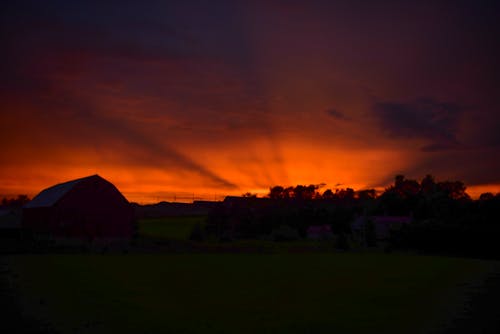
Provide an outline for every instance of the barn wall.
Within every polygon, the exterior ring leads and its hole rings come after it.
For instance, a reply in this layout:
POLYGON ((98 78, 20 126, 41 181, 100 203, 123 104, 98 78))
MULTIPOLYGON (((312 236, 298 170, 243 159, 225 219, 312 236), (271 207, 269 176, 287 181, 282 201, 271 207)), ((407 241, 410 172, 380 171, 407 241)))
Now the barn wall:
POLYGON ((120 192, 110 183, 101 178, 87 180, 78 184, 59 201, 56 205, 56 210, 62 233, 67 236, 76 237, 96 238, 103 237, 131 237, 133 234, 133 209, 120 192))
POLYGON ((55 223, 52 217, 53 216, 53 212, 52 208, 24 208, 23 211, 22 225, 24 229, 40 234, 44 234, 51 233, 55 227, 55 223))
POLYGON ((110 183, 99 177, 92 177, 78 183, 53 206, 44 208, 25 208, 23 212, 23 227, 39 234, 47 234, 54 237, 82 238, 91 240, 95 238, 131 238, 134 232, 133 222, 134 218, 132 207, 119 191, 110 183))

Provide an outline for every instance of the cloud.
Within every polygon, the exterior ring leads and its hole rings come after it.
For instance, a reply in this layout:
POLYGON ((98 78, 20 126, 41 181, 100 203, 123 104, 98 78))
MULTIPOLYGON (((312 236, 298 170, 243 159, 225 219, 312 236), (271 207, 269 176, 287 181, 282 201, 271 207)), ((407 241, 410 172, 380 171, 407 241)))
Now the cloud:
MULTIPOLYGON (((138 157, 132 155, 130 160, 138 161, 133 158, 140 158, 141 163, 150 166, 154 166, 160 169, 176 169, 182 172, 186 171, 200 175, 206 181, 210 184, 223 189, 237 189, 238 187, 233 183, 218 175, 206 167, 200 164, 184 154, 155 138, 151 136, 146 135, 131 124, 115 119, 107 118, 95 113, 90 115, 91 118, 89 124, 101 128, 101 134, 106 133, 107 136, 124 139, 128 145, 138 148, 141 153, 138 157)), ((105 135, 101 140, 106 140, 105 135)))
POLYGON ((22 119, 26 126, 30 125, 30 133, 25 134, 11 133, 7 127, 1 127, 3 136, 12 143, 16 141, 16 136, 28 137, 29 141, 37 143, 38 149, 45 152, 45 159, 49 158, 57 149, 61 147, 71 155, 77 155, 82 148, 94 148, 101 156, 104 161, 110 163, 114 162, 123 165, 149 167, 166 171, 171 174, 184 175, 188 178, 192 177, 207 185, 229 190, 238 189, 237 185, 224 178, 182 152, 181 148, 173 147, 170 142, 168 134, 160 133, 155 129, 150 128, 148 123, 107 112, 94 102, 74 93, 61 89, 55 94, 47 91, 41 96, 31 96, 26 99, 28 109, 20 112, 16 117, 12 116, 5 120, 7 124, 11 123, 8 119, 17 118, 15 125, 22 119), (113 153, 110 157, 109 152, 113 153))
POLYGON ((410 102, 379 102, 374 104, 372 108, 373 114, 383 132, 384 132, 390 137, 396 139, 421 139, 429 143, 419 148, 425 152, 441 151, 461 148, 462 146, 457 137, 458 124, 464 108, 454 103, 438 101, 432 98, 423 98, 410 102))
POLYGON ((498 148, 477 148, 472 150, 451 150, 442 152, 438 152, 422 155, 420 159, 411 166, 406 169, 394 171, 390 177, 380 184, 386 184, 392 181, 394 175, 401 173, 411 178, 421 179, 424 175, 431 173, 439 179, 463 180, 467 185, 486 184, 500 184, 500 176, 498 172, 500 166, 500 156, 498 148))
MULTIPOLYGON (((29 12, 22 15, 32 19, 21 29, 15 30, 16 18, 1 26, 9 29, 0 38, 7 50, 0 55, 0 68, 6 79, 0 85, 0 106, 4 111, 13 108, 20 111, 19 115, 24 121, 15 120, 16 114, 0 115, 0 119, 8 118, 1 128, 0 138, 14 140, 22 147, 27 147, 27 143, 36 142, 39 150, 50 156, 58 149, 71 151, 75 155, 81 150, 95 149, 103 162, 127 166, 151 167, 175 175, 183 175, 185 181, 215 188, 234 190, 239 188, 217 169, 211 161, 200 160, 191 150, 227 142, 228 135, 238 134, 238 138, 274 138, 274 132, 266 113, 266 95, 245 68, 238 68, 214 58, 210 50, 203 49, 187 30, 170 21, 166 22, 154 16, 148 21, 132 15, 131 19, 100 17, 90 20, 70 19, 43 10, 39 16, 29 12), (9 124, 19 127, 32 129, 27 135, 9 129, 9 124)), ((280 157, 278 148, 275 144, 276 158, 280 157)))
POLYGON ((349 120, 350 118, 348 117, 343 113, 334 108, 330 108, 325 111, 328 115, 338 120, 349 120))

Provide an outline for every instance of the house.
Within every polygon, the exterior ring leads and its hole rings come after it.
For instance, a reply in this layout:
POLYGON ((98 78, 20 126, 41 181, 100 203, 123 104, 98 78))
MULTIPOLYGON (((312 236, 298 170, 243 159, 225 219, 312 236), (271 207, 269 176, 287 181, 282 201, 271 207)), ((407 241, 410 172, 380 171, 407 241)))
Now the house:
POLYGON ((373 225, 375 231, 375 235, 378 240, 384 240, 389 238, 391 230, 399 230, 404 225, 408 224, 412 222, 412 216, 360 216, 352 223, 351 228, 353 233, 359 237, 363 238, 366 232, 367 225, 370 221, 373 225))
POLYGON ((330 225, 313 225, 308 227, 307 232, 307 238, 310 239, 318 240, 323 239, 330 239, 334 236, 333 235, 330 225))
POLYGON ((93 175, 52 186, 42 191, 23 207, 23 215, 22 224, 24 229, 36 235, 60 238, 80 238, 91 240, 98 238, 131 238, 134 232, 134 220, 133 209, 127 200, 113 184, 98 175, 93 175))

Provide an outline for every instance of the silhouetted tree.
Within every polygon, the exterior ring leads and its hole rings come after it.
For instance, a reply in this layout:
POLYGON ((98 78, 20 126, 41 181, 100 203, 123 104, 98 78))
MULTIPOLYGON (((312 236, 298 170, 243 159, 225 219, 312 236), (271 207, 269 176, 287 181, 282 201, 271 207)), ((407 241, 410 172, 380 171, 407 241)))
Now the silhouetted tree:
POLYGON ((407 179, 402 175, 397 175, 395 179, 394 190, 397 194, 400 197, 404 199, 413 197, 417 195, 420 191, 420 185, 417 181, 413 180, 407 179))
POLYGON ((297 185, 293 190, 293 197, 298 200, 311 200, 315 197, 316 193, 316 189, 317 190, 319 186, 317 185, 311 185, 313 184, 306 186, 301 185, 297 185))
POLYGON ((283 199, 284 197, 284 188, 281 186, 275 186, 271 188, 270 187, 270 191, 268 195, 270 199, 283 199))
POLYGON ((494 199, 495 196, 490 192, 485 192, 487 193, 482 193, 479 198, 480 201, 488 201, 494 199))
POLYGON ((459 181, 445 181, 443 182, 439 182, 437 185, 438 190, 443 193, 447 196, 452 199, 459 200, 459 199, 463 200, 467 200, 470 199, 469 195, 465 192, 466 188, 466 187, 463 182, 459 181))
POLYGON ((432 175, 428 174, 422 179, 420 187, 423 195, 430 195, 435 193, 437 189, 437 185, 432 175))
POLYGON ((358 199, 363 200, 371 200, 376 198, 376 193, 375 189, 368 189, 364 190, 360 190, 356 192, 356 195, 358 199))
POLYGON ((347 188, 343 189, 337 189, 335 193, 335 197, 340 200, 354 200, 355 196, 355 193, 353 189, 351 188, 347 188))
POLYGON ((331 189, 327 189, 327 191, 326 189, 322 195, 322 198, 325 199, 330 200, 334 198, 334 194, 331 189))
POLYGON ((12 207, 21 207, 26 204, 30 201, 30 199, 27 195, 21 194, 14 198, 3 198, 1 203, 2 203, 3 206, 12 207))
MULTIPOLYGON (((207 230, 211 230, 219 236, 228 235, 232 238, 257 237, 261 235, 273 236, 273 230, 276 235, 284 231, 295 231, 301 237, 305 237, 308 226, 329 224, 334 234, 338 235, 335 247, 341 247, 343 236, 347 237, 351 232, 350 226, 356 215, 412 215, 413 222, 404 226, 399 230, 391 231, 388 247, 393 249, 408 248, 426 252, 500 258, 500 247, 496 239, 500 233, 500 194, 484 193, 475 202, 467 195, 464 183, 460 181, 436 181, 432 175, 427 175, 419 182, 397 175, 393 183, 379 197, 374 189, 356 191, 350 188, 332 190, 327 189, 320 196, 317 185, 277 186, 270 188, 268 201, 249 198, 212 210, 207 221, 207 230)), ((377 245, 376 227, 372 221, 368 220, 364 227, 366 245, 372 247, 377 245)), ((254 197, 250 193, 243 197, 254 197)))

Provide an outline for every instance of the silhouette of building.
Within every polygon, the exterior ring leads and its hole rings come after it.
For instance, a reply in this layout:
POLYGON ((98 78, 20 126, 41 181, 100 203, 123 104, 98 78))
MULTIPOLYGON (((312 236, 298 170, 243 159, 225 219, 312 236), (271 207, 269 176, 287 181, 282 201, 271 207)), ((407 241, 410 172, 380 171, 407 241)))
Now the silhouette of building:
POLYGON ((23 228, 37 235, 45 235, 51 237, 83 238, 91 240, 95 238, 130 238, 134 232, 134 218, 132 206, 114 185, 98 175, 90 176, 55 185, 42 191, 23 207, 23 228))

